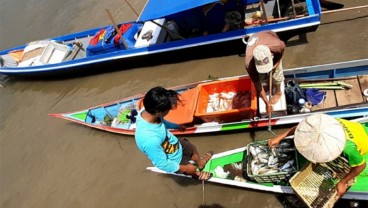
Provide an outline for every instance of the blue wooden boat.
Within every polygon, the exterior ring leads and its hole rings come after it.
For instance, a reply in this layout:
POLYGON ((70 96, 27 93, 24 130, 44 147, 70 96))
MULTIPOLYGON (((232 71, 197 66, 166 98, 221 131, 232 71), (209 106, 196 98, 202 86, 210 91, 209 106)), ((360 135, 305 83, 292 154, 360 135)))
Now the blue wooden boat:
MULTIPOLYGON (((351 87, 351 89, 330 89, 320 90, 326 92, 326 99, 321 103, 312 107, 310 112, 296 112, 288 111, 287 106, 287 102, 284 93, 279 102, 275 104, 271 119, 268 118, 263 107, 259 107, 264 102, 255 96, 255 91, 250 79, 247 75, 202 81, 170 88, 179 92, 184 105, 179 105, 175 110, 171 110, 164 119, 177 123, 186 125, 187 129, 184 131, 172 130, 172 134, 190 134, 219 132, 235 130, 241 130, 253 128, 264 128, 270 125, 274 126, 292 124, 298 123, 307 116, 316 113, 323 113, 340 118, 351 118, 364 116, 368 116, 368 59, 357 60, 337 63, 304 67, 285 70, 285 81, 292 80, 302 83, 321 82, 328 83, 332 81, 337 82, 342 82, 351 87), (228 110, 215 112, 210 112, 206 111, 209 95, 215 93, 231 92, 249 92, 249 103, 239 107, 228 110)), ((134 135, 135 130, 134 111, 138 111, 142 106, 142 98, 144 94, 136 95, 74 112, 50 114, 50 116, 61 118, 80 124, 105 131, 119 134, 134 135)), ((248 98, 244 97, 244 101, 248 98)))
POLYGON ((157 54, 162 55, 181 50, 202 48, 210 45, 225 44, 236 41, 240 44, 242 38, 257 32, 265 30, 271 30, 277 33, 285 40, 297 34, 315 31, 320 23, 321 9, 319 0, 306 0, 296 4, 290 4, 294 1, 285 1, 273 0, 265 2, 257 0, 227 0, 227 4, 217 0, 193 0, 181 1, 159 0, 148 0, 138 19, 134 21, 116 24, 112 17, 112 25, 102 27, 28 43, 24 45, 0 51, 0 74, 15 75, 34 75, 75 72, 81 69, 94 67, 104 71, 103 64, 114 63, 118 61, 124 61, 122 65, 128 62, 157 54))

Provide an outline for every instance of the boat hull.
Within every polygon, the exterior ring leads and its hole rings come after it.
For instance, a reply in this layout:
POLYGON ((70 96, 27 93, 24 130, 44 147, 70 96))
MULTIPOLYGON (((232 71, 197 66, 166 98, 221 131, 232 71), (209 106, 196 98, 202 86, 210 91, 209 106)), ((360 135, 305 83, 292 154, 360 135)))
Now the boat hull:
MULTIPOLYGON (((357 103, 316 110, 309 113, 303 113, 274 116, 270 119, 263 117, 253 117, 237 121, 225 122, 210 122, 192 123, 186 124, 187 129, 184 131, 171 130, 173 134, 179 135, 190 134, 218 132, 229 131, 242 130, 254 128, 265 128, 269 126, 278 126, 298 123, 307 116, 318 113, 324 113, 334 117, 343 118, 353 118, 363 116, 368 116, 368 105, 367 101, 362 101, 357 103)), ((138 95, 107 103, 82 110, 73 112, 65 113, 49 114, 52 116, 68 120, 80 124, 101 130, 119 134, 134 135, 135 131, 134 125, 117 126, 111 125, 106 125, 101 122, 107 114, 115 118, 119 110, 124 108, 139 109, 139 102, 145 94, 138 95)), ((310 80, 319 79, 338 79, 346 77, 368 75, 367 59, 308 67, 285 70, 285 74, 286 78, 310 80)), ((184 92, 189 89, 193 89, 202 84, 206 84, 214 82, 245 78, 250 78, 245 75, 235 77, 223 78, 216 80, 207 80, 171 88, 180 93, 184 92)), ((194 97, 187 99, 195 102, 194 97)), ((359 89, 356 93, 361 96, 359 89)))
MULTIPOLYGON (((56 63, 26 66, 19 67, 9 66, 0 67, 0 74, 27 76, 44 76, 79 73, 99 73, 111 70, 117 70, 133 68, 142 63, 142 59, 146 61, 150 59, 157 60, 157 56, 163 57, 167 60, 171 61, 176 60, 171 58, 165 58, 173 52, 185 53, 187 57, 190 55, 190 59, 200 58, 204 53, 207 57, 213 55, 208 51, 213 51, 222 52, 218 50, 211 50, 208 46, 217 47, 225 47, 232 43, 244 47, 241 40, 244 36, 253 34, 261 31, 270 30, 279 34, 281 38, 285 41, 293 36, 315 31, 318 27, 320 23, 321 8, 318 0, 306 0, 308 10, 308 14, 295 18, 286 17, 279 21, 266 23, 262 23, 252 26, 220 33, 186 38, 179 40, 162 42, 162 43, 139 47, 135 45, 133 36, 137 33, 125 34, 125 39, 133 41, 127 49, 120 49, 92 55, 88 55, 82 58, 56 63), (191 51, 200 49, 203 50, 203 53, 191 53, 191 51), (116 67, 112 67, 117 64, 124 67, 117 69, 116 67)), ((82 40, 88 37, 92 37, 102 29, 110 26, 105 26, 67 35, 51 38, 49 39, 57 42, 70 43, 75 40, 82 40)), ((27 45, 7 49, 0 52, 0 56, 5 55, 12 51, 25 49, 27 45)), ((137 22, 127 22, 123 24, 132 24, 137 27, 141 27, 143 23, 137 22)), ((89 46, 88 39, 83 44, 89 46)), ((240 53, 236 49, 231 53, 240 53)), ((229 50, 233 47, 227 47, 229 50)), ((221 53, 216 54, 221 56, 221 53)))

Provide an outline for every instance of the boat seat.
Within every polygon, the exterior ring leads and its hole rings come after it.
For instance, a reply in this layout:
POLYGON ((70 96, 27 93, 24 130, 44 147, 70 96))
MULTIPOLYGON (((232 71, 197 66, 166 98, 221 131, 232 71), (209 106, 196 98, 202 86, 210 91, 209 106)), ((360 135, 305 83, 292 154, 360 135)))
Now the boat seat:
MULTIPOLYGON (((285 91, 285 83, 283 82, 281 82, 281 90, 282 94, 279 100, 276 104, 273 105, 273 110, 272 117, 279 116, 283 116, 287 115, 287 106, 286 99, 284 91, 285 91)), ((266 108, 265 102, 259 97, 259 110, 262 117, 267 117, 266 108)), ((269 93, 267 90, 266 95, 267 99, 269 99, 269 93)))
MULTIPOLYGON (((194 113, 197 103, 198 96, 199 90, 197 87, 187 90, 179 95, 180 101, 181 99, 182 104, 178 103, 177 108, 173 110, 172 109, 169 113, 165 118, 165 120, 178 124, 188 124, 193 122, 194 117, 194 113)), ((143 106, 143 98, 138 101, 137 102, 137 107, 139 111, 143 106)))

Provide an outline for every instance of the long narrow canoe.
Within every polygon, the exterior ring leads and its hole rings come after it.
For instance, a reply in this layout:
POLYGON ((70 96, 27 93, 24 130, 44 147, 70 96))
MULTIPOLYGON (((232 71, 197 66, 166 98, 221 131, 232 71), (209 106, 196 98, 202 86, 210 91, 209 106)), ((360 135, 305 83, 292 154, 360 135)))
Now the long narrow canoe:
MULTIPOLYGON (((249 0, 229 1, 223 5, 219 0, 188 0, 182 1, 160 0, 148 0, 145 6, 137 20, 126 22, 109 25, 38 41, 31 42, 27 44, 0 51, 0 74, 24 76, 34 76, 73 73, 82 71, 90 74, 92 69, 106 71, 106 65, 116 64, 118 60, 121 65, 127 66, 149 58, 154 59, 159 55, 170 55, 178 51, 190 53, 191 49, 197 51, 209 46, 215 47, 232 44, 241 44, 242 37, 266 30, 270 30, 275 32, 284 40, 296 35, 315 31, 320 23, 321 9, 319 0, 307 0, 296 3, 295 7, 291 7, 290 1, 281 1, 279 6, 273 1, 264 2, 265 13, 268 19, 262 19, 256 15, 261 11, 259 0, 249 0), (225 21, 231 26, 224 32, 216 25, 225 25, 225 21), (208 4, 215 4, 203 13, 203 9, 208 4), (206 36, 205 30, 212 27, 206 36), (292 9, 295 8, 295 14, 292 9)), ((109 13, 111 20, 113 15, 109 13)))
MULTIPOLYGON (((351 87, 350 89, 334 90, 324 90, 327 94, 326 99, 320 104, 312 107, 311 111, 307 113, 296 113, 288 112, 286 108, 286 103, 284 94, 276 105, 270 121, 265 114, 264 107, 258 108, 262 103, 255 95, 255 91, 250 79, 247 75, 234 77, 230 77, 213 80, 207 80, 180 86, 169 88, 179 92, 183 101, 183 105, 179 105, 177 109, 171 111, 165 118, 170 121, 181 124, 185 124, 188 128, 183 132, 172 129, 173 134, 190 134, 227 131, 266 127, 270 124, 274 126, 298 123, 305 117, 315 113, 324 113, 335 117, 344 118, 352 118, 362 116, 368 116, 368 103, 367 99, 368 77, 368 59, 321 65, 304 67, 285 70, 285 80, 295 80, 300 83, 306 83, 326 81, 341 81, 351 87), (208 101, 208 94, 218 92, 227 91, 248 91, 248 106, 221 112, 213 112, 209 113, 205 112, 208 101)), ((65 113, 48 114, 51 116, 68 120, 80 124, 105 131, 121 134, 134 135, 135 129, 134 118, 129 119, 130 114, 139 110, 142 106, 142 98, 145 94, 140 94, 119 100, 81 110, 65 113)))
MULTIPOLYGON (((234 176, 225 178, 220 177, 216 175, 215 169, 219 166, 223 168, 228 165, 234 164, 235 163, 242 164, 242 162, 247 156, 247 148, 245 147, 235 149, 215 154, 213 156, 205 166, 204 171, 210 172, 214 175, 209 180, 210 182, 251 189, 262 191, 272 192, 277 193, 281 193, 294 194, 293 189, 289 183, 286 183, 282 185, 269 182, 267 183, 258 183, 254 180, 250 180, 242 181, 234 180, 234 176)), ((355 183, 342 198, 345 199, 364 200, 368 200, 368 165, 363 172, 357 177, 355 183)), ((155 167, 147 167, 147 170, 160 173, 171 174, 179 176, 188 177, 187 175, 171 173, 168 173, 160 170, 155 167)), ((306 161, 299 154, 298 159, 300 169, 305 165, 306 165, 306 161)), ((361 121, 364 125, 368 133, 368 119, 365 118, 361 121)), ((366 157, 366 161, 368 161, 368 154, 366 157)))

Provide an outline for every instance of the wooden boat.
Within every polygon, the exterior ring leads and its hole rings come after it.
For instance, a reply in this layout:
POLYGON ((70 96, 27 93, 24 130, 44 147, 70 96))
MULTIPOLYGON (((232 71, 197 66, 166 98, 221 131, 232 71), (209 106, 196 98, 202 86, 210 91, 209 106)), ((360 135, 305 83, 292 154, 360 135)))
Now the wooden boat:
POLYGON ((194 48, 196 50, 214 44, 225 44, 236 41, 240 41, 244 36, 265 30, 272 30, 287 39, 298 34, 315 31, 320 23, 321 10, 319 0, 306 0, 292 6, 290 2, 280 2, 279 8, 274 1, 260 2, 256 0, 229 0, 224 6, 219 0, 190 0, 184 1, 148 0, 138 19, 134 21, 116 24, 110 13, 110 19, 115 24, 29 43, 24 45, 0 51, 0 74, 15 75, 39 75, 62 74, 69 72, 76 72, 86 68, 105 69, 102 64, 113 63, 120 61, 131 61, 157 54, 168 55, 175 51, 194 48), (229 27, 225 28, 223 32, 214 27, 208 35, 203 35, 205 25, 209 26, 218 25, 216 21, 221 17, 221 25, 225 21, 229 27), (215 23, 210 22, 213 15, 215 23), (205 18, 210 19, 204 23, 205 18), (261 4, 263 9, 260 14, 261 4), (203 12, 205 7, 206 17, 203 12), (265 18, 263 14, 268 14, 265 18))
MULTIPOLYGON (((205 166, 204 171, 210 172, 214 175, 207 181, 211 182, 244 188, 277 193, 294 194, 293 187, 287 181, 290 177, 293 181, 292 175, 272 174, 267 174, 251 177, 244 175, 244 172, 249 173, 246 169, 241 167, 235 168, 231 168, 233 164, 248 164, 243 162, 246 157, 248 157, 247 150, 247 146, 215 154, 213 156, 205 166), (266 177, 281 178, 281 176, 285 176, 286 181, 281 181, 277 183, 271 182, 266 182, 262 183, 252 179, 259 177, 266 177), (219 166, 230 173, 225 179, 221 172, 217 173, 216 170, 219 166), (245 181, 242 181, 235 179, 235 175, 239 177, 239 174, 246 177, 243 178, 249 178, 245 181), (244 171, 239 171, 239 169, 246 170, 244 171)), ((344 199, 359 200, 368 200, 367 196, 368 194, 368 165, 363 172, 357 177, 355 183, 342 198, 344 199)), ((299 170, 301 170, 310 163, 305 160, 302 156, 298 154, 297 158, 299 170)), ((147 167, 147 170, 159 173, 169 174, 186 177, 191 177, 186 175, 173 173, 169 173, 162 171, 155 167, 147 167)), ((359 121, 364 124, 364 126, 368 131, 368 119, 365 117, 359 121)), ((365 159, 368 160, 368 154, 365 159)))
MULTIPOLYGON (((313 81, 327 80, 344 81, 344 83, 352 86, 352 89, 336 90, 323 90, 327 94, 326 98, 321 104, 313 106, 310 112, 304 113, 294 113, 287 111, 285 93, 275 105, 271 119, 268 118, 262 105, 263 101, 256 98, 254 87, 247 75, 223 78, 215 80, 207 80, 171 88, 179 92, 183 104, 170 112, 164 119, 180 124, 184 124, 187 127, 185 131, 171 130, 173 134, 190 134, 216 132, 273 126, 283 125, 297 123, 307 116, 316 113, 324 113, 335 117, 344 118, 352 118, 362 116, 368 116, 368 109, 367 92, 363 92, 368 88, 368 59, 359 60, 291 69, 284 71, 286 80, 296 80, 301 84, 313 81), (250 98, 249 102, 240 108, 223 111, 207 113, 209 94, 213 93, 227 91, 247 91, 250 98)), ((144 94, 141 94, 78 111, 64 113, 48 114, 51 116, 60 118, 98 129, 119 134, 134 135, 135 130, 134 115, 130 115, 141 108, 144 94)))

